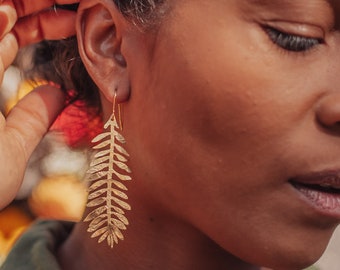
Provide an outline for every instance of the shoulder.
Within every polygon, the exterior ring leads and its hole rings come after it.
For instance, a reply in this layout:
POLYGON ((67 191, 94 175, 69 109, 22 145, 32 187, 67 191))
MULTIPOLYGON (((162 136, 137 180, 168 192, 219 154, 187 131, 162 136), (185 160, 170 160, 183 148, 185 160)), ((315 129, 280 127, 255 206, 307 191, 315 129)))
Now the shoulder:
POLYGON ((73 227, 73 223, 58 221, 44 220, 42 221, 38 221, 31 226, 18 240, 14 246, 0 269, 3 270, 19 270, 23 269, 28 270, 39 269, 60 270, 56 258, 56 252, 61 243, 64 242, 70 233, 73 227))

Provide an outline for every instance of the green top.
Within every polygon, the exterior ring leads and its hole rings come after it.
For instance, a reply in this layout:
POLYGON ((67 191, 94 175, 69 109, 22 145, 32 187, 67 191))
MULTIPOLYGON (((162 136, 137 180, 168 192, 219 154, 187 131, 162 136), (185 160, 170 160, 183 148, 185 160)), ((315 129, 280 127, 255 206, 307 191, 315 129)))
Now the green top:
POLYGON ((69 235, 73 227, 73 223, 56 221, 39 221, 33 225, 30 229, 22 235, 13 247, 10 253, 1 267, 0 270, 61 270, 55 255, 59 247, 62 243, 69 235))

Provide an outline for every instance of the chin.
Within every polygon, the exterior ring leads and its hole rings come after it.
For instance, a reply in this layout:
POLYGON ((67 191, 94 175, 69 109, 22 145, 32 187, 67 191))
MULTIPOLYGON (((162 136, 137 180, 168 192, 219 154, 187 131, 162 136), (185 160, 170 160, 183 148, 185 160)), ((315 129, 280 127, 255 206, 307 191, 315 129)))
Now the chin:
POLYGON ((252 264, 263 266, 275 270, 299 270, 304 269, 314 264, 322 256, 326 249, 332 234, 330 230, 324 230, 314 231, 312 236, 310 230, 308 234, 302 232, 294 234, 288 230, 283 232, 279 235, 273 236, 272 240, 267 242, 263 242, 261 246, 266 248, 259 249, 253 254, 248 254, 248 261, 254 263, 252 264))
POLYGON ((263 264, 264 266, 274 270, 299 270, 304 269, 314 264, 323 254, 327 246, 320 245, 319 243, 315 242, 313 246, 307 246, 307 243, 302 249, 295 248, 291 248, 287 251, 280 254, 276 254, 275 258, 271 258, 271 262, 267 263, 268 264, 263 264))
POLYGON ((317 260, 311 262, 298 261, 298 262, 291 261, 278 265, 278 263, 267 265, 265 269, 276 270, 300 270, 305 269, 313 265, 317 260))

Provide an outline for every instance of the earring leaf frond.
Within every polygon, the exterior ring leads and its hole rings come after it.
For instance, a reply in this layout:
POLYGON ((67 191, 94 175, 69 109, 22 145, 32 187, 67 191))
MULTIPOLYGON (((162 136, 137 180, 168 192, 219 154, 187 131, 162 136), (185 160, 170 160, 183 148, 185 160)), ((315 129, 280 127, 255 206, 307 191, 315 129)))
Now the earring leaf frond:
POLYGON ((92 147, 97 151, 88 171, 88 180, 90 183, 88 190, 88 198, 87 207, 94 209, 88 213, 83 222, 89 222, 88 232, 90 232, 92 238, 98 238, 98 243, 103 242, 105 239, 111 248, 120 241, 124 239, 122 232, 129 223, 124 210, 131 210, 131 206, 126 201, 128 197, 125 192, 128 188, 120 181, 127 181, 131 180, 131 171, 127 164, 129 155, 122 145, 125 141, 124 137, 118 132, 119 128, 114 113, 104 126, 106 131, 94 138, 92 142, 96 145, 92 147))

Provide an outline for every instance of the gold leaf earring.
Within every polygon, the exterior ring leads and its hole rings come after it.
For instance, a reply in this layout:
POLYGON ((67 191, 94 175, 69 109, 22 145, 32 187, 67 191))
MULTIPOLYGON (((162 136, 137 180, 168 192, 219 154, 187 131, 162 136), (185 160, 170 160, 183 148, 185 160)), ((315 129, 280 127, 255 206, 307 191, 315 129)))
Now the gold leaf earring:
POLYGON ((119 124, 115 116, 116 106, 116 91, 113 102, 113 112, 110 118, 104 126, 104 132, 95 137, 92 142, 96 145, 92 148, 97 151, 87 173, 89 183, 87 208, 95 208, 85 217, 84 222, 90 222, 87 231, 92 234, 91 238, 99 237, 98 244, 106 240, 108 245, 113 248, 114 244, 118 244, 118 241, 124 239, 122 232, 129 223, 125 215, 125 210, 131 210, 130 206, 126 201, 128 198, 125 192, 127 189, 123 182, 131 180, 129 175, 131 171, 127 165, 127 158, 130 156, 122 146, 125 142, 124 137, 118 132, 122 129, 121 110, 121 105, 118 103, 118 114, 119 124))

